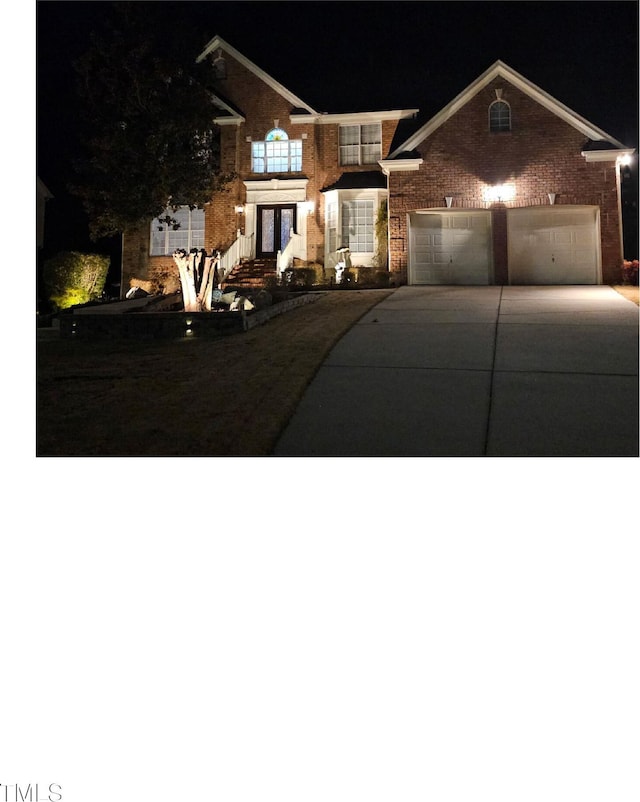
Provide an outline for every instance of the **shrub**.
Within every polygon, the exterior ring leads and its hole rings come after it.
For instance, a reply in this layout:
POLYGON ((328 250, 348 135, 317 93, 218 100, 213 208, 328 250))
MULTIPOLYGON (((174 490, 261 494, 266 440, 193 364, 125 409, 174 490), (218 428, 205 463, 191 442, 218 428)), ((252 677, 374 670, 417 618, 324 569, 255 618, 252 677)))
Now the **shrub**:
POLYGON ((388 210, 387 201, 382 201, 378 209, 375 223, 376 245, 376 251, 373 262, 378 269, 386 268, 388 264, 388 210))
POLYGON ((44 262, 43 277, 48 296, 55 310, 60 310, 99 299, 103 292, 110 263, 108 256, 75 252, 63 252, 44 262))
POLYGON ((638 286, 639 280, 638 276, 639 268, 639 260, 624 260, 622 268, 622 278, 624 283, 636 286, 638 286))
POLYGON ((282 283, 278 276, 274 275, 270 275, 265 278, 264 283, 264 289, 268 292, 273 293, 277 291, 282 288, 282 283))
POLYGON ((357 283, 362 284, 368 285, 373 284, 374 278, 374 268, 367 266, 357 267, 357 283))
POLYGON ((316 270, 312 267, 293 267, 286 269, 283 273, 285 281, 291 289, 301 288, 302 289, 310 288, 315 283, 316 277, 316 270))

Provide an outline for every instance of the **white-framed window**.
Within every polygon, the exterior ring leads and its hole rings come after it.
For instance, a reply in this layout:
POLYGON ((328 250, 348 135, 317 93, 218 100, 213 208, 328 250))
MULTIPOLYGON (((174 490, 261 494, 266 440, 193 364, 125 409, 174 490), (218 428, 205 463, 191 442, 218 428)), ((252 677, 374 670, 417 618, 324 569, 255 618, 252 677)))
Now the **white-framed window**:
POLYGON ((266 136, 264 141, 252 142, 252 172, 257 173, 275 173, 298 172, 302 170, 302 140, 289 140, 288 136, 284 130, 279 128, 273 128, 266 136))
POLYGON ((150 255, 171 255, 176 249, 183 249, 189 251, 194 248, 204 248, 205 218, 203 209, 191 209, 187 206, 181 206, 175 211, 167 207, 160 217, 153 220, 151 226, 150 255), (165 222, 166 217, 174 218, 175 224, 165 222))
POLYGON ((327 243, 329 252, 332 253, 336 251, 338 247, 338 205, 336 201, 327 202, 326 217, 327 243))
POLYGON ((511 130, 511 113, 509 104, 502 100, 497 100, 492 103, 489 108, 489 128, 490 132, 502 132, 511 130))
POLYGON ((342 222, 341 231, 342 237, 341 246, 348 247, 352 253, 371 253, 374 249, 374 200, 349 200, 342 202, 342 222))
POLYGON ((340 165, 352 165, 373 164, 382 158, 382 143, 381 122, 362 125, 339 125, 340 165))

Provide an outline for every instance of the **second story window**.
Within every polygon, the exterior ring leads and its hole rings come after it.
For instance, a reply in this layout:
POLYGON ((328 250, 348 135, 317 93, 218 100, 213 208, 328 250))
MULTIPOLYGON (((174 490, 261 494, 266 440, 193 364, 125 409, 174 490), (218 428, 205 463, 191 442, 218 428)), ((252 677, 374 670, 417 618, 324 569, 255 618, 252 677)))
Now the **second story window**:
POLYGON ((299 172, 302 168, 302 140, 289 140, 288 136, 284 130, 279 128, 273 128, 267 135, 264 141, 252 142, 252 171, 256 173, 274 173, 299 172))
POLYGON ((501 99, 492 103, 489 109, 489 126, 490 132, 502 132, 511 130, 511 113, 509 105, 501 99))
POLYGON ((362 125, 340 125, 339 132, 340 165, 352 165, 375 164, 382 156, 381 123, 362 125))

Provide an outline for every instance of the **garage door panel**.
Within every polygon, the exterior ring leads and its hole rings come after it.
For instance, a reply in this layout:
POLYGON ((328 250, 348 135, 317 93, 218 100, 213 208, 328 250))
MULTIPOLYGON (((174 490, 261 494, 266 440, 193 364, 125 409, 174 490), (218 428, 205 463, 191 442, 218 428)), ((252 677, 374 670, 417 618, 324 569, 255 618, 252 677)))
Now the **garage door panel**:
POLYGON ((570 245, 575 238, 570 231, 558 231, 556 232, 552 232, 551 240, 554 245, 570 245))
POLYGON ((456 213, 433 212, 424 214, 413 214, 410 219, 410 284, 488 284, 491 264, 491 237, 490 214, 486 212, 460 214, 456 213))
POLYGON ((510 284, 597 284, 599 273, 599 243, 596 207, 580 207, 575 209, 513 209, 507 211, 509 276, 510 284))

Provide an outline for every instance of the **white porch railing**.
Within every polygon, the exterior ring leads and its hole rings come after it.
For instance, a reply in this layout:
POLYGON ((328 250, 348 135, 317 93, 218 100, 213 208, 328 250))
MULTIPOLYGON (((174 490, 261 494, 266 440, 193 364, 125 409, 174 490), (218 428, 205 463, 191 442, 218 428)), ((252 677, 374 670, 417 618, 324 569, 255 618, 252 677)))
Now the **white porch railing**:
POLYGON ((223 280, 231 271, 238 264, 245 259, 250 259, 252 255, 252 244, 253 234, 247 235, 238 234, 237 238, 231 246, 221 255, 219 269, 220 280, 223 280))
POLYGON ((294 257, 306 261, 306 251, 303 237, 299 234, 292 232, 289 241, 283 251, 278 251, 276 259, 276 270, 279 278, 284 270, 292 266, 294 257))

